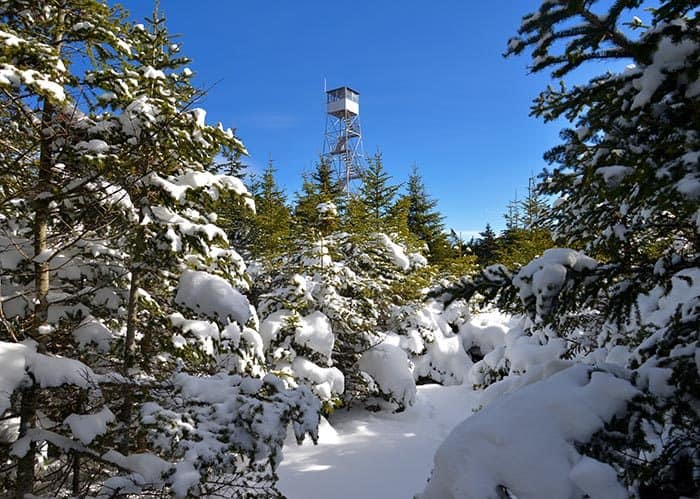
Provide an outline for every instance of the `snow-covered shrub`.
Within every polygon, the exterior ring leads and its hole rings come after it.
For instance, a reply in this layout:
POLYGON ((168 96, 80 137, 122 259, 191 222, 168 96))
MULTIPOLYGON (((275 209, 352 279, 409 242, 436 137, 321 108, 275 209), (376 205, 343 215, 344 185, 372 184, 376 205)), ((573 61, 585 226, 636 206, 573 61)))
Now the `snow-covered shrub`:
POLYGON ((306 383, 328 404, 351 403, 355 400, 365 400, 371 395, 380 395, 401 405, 411 401, 405 387, 395 388, 375 366, 378 358, 389 355, 397 365, 397 352, 382 345, 386 320, 391 303, 399 299, 392 292, 392 284, 402 281, 415 265, 403 249, 384 234, 371 234, 365 237, 358 237, 343 233, 336 233, 313 242, 300 242, 301 248, 282 257, 272 270, 273 276, 260 275, 259 280, 266 288, 261 295, 258 308, 261 318, 261 331, 268 361, 292 384, 306 383))
POLYGON ((392 321, 388 329, 398 336, 398 343, 409 355, 414 366, 413 371, 414 379, 418 382, 434 382, 446 385, 463 383, 467 371, 472 364, 464 349, 459 332, 460 327, 464 325, 469 317, 466 302, 461 300, 454 301, 447 306, 439 300, 430 299, 425 302, 414 303, 394 307, 392 321))

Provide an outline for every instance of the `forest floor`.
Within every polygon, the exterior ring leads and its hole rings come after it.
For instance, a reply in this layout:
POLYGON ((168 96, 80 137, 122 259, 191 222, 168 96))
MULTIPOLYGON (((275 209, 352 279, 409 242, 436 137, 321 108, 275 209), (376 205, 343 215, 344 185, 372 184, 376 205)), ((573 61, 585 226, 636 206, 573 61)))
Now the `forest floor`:
POLYGON ((415 404, 400 413, 374 413, 361 409, 347 411, 341 410, 333 414, 329 423, 324 420, 321 425, 318 445, 313 445, 309 438, 299 447, 292 438, 285 443, 283 460, 279 470, 281 491, 290 499, 349 499, 353 498, 374 499, 407 499, 422 491, 431 472, 435 451, 454 427, 469 416, 478 405, 479 393, 464 385, 457 386, 419 385, 415 404))

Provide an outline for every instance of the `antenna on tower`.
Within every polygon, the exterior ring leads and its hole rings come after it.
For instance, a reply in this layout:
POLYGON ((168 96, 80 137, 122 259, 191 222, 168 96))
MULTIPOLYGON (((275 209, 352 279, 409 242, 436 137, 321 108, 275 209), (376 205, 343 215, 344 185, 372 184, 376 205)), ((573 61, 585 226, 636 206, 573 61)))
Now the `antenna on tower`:
POLYGON ((326 125, 322 158, 330 163, 336 169, 339 181, 348 195, 351 191, 351 182, 361 178, 363 170, 364 155, 359 114, 359 93, 346 86, 325 91, 326 97, 326 125))

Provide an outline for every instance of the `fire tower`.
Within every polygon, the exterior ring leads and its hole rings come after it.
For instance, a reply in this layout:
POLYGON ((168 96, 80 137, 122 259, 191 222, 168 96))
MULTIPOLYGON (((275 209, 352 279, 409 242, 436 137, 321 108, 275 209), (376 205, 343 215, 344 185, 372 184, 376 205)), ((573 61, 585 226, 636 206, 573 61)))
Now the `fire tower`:
POLYGON ((363 170, 364 156, 359 115, 359 93, 351 88, 344 86, 335 89, 326 91, 326 108, 327 114, 324 140, 323 157, 335 167, 340 181, 349 195, 351 181, 359 179, 363 170))

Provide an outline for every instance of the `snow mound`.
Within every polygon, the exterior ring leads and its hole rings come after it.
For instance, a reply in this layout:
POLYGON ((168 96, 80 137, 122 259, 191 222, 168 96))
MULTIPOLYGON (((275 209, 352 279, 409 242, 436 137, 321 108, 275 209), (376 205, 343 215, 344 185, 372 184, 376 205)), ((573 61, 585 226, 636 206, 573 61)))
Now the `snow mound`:
POLYGON ((245 324, 251 316, 250 304, 246 297, 234 288, 229 282, 218 276, 202 271, 185 270, 181 275, 175 302, 210 317, 219 319, 222 323, 226 323, 226 318, 231 318, 241 324, 245 324))
POLYGON ((330 202, 325 202, 317 205, 316 209, 318 213, 324 216, 331 217, 336 217, 338 214, 337 207, 334 203, 330 202))
POLYGON ((393 341, 406 351, 414 364, 413 375, 415 380, 428 379, 446 385, 462 383, 472 363, 465 351, 460 338, 454 331, 461 327, 469 317, 468 306, 462 301, 456 301, 446 307, 440 302, 432 299, 422 304, 397 307, 392 312, 398 322, 394 329, 397 335, 387 335, 386 341, 393 341))
POLYGON ((113 335, 111 331, 99 320, 91 316, 82 321, 78 327, 73 332, 73 336, 82 349, 91 344, 97 345, 98 351, 103 352, 109 351, 110 345, 113 335))
POLYGON ((10 407, 10 398, 14 390, 20 386, 25 378, 25 366, 26 354, 31 349, 25 344, 17 344, 0 342, 0 415, 10 407))
POLYGON ((543 380, 535 382, 500 398, 456 427, 437 451, 433 474, 420 499, 497 498, 497 486, 503 486, 520 499, 562 498, 621 499, 626 498, 626 491, 616 479, 614 471, 609 466, 579 454, 574 446, 574 442, 585 442, 611 418, 622 413, 628 400, 639 392, 628 382, 610 374, 579 364, 560 371, 543 380))
POLYGON ((291 318, 295 315, 292 311, 282 309, 271 314, 264 319, 261 323, 259 332, 263 342, 264 349, 267 350, 272 342, 276 340, 280 332, 291 318))
POLYGON ((416 393, 416 386, 410 366, 410 362, 406 354, 400 347, 387 343, 381 343, 364 353, 359 362, 359 368, 371 376, 377 384, 381 392, 403 407, 412 405, 415 401, 416 393))

